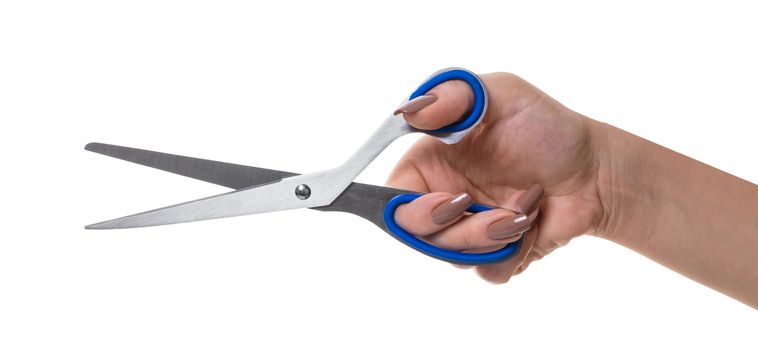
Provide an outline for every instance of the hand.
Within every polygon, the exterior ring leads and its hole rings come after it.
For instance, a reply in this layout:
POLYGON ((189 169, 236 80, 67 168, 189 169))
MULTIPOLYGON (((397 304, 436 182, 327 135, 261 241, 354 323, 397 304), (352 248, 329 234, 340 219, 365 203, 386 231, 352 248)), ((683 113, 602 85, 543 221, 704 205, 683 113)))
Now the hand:
MULTIPOLYGON (((489 102, 488 110, 481 123, 457 144, 447 145, 426 135, 412 147, 397 165, 387 182, 389 186, 429 193, 408 204, 401 206, 396 212, 396 222, 406 230, 439 247, 470 252, 493 251, 524 236, 524 241, 517 255, 501 263, 475 267, 481 277, 491 282, 504 283, 513 275, 521 272, 532 262, 539 259, 578 236, 596 230, 603 219, 604 211, 597 184, 599 175, 598 148, 594 131, 594 121, 568 109, 519 77, 504 72, 479 76, 488 90, 489 102), (471 215, 463 215, 464 210, 473 201, 503 208, 471 215), (540 202, 543 187, 545 196, 540 202)), ((456 122, 470 109, 474 95, 463 81, 449 81, 428 92, 438 99, 419 111, 408 111, 402 116, 416 128, 431 130, 456 122)))

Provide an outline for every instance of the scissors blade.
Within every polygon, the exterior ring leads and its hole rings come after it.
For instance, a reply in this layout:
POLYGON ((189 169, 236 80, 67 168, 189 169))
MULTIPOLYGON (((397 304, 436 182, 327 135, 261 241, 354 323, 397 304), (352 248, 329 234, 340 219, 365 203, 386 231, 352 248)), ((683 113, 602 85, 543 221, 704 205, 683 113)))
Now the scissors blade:
POLYGON ((184 156, 127 147, 100 143, 90 143, 85 146, 85 150, 120 159, 180 175, 215 184, 239 190, 246 188, 274 182, 286 178, 300 174, 270 169, 247 166, 184 156))
MULTIPOLYGON (((176 174, 239 190, 278 181, 283 178, 299 175, 295 173, 196 158, 128 147, 98 143, 91 143, 85 146, 86 150, 176 174)), ((394 196, 404 193, 410 193, 409 191, 354 182, 336 199, 329 205, 310 208, 322 211, 335 211, 352 213, 372 222, 381 228, 385 229, 382 213, 385 203, 394 196)), ((87 228, 97 228, 106 229, 115 224, 107 222, 87 226, 87 228)))
POLYGON ((331 179, 340 169, 331 170, 285 178, 278 182, 235 191, 166 207, 86 226, 87 229, 106 229, 129 228, 164 225, 246 215, 291 209, 318 207, 329 205, 341 194, 342 188, 333 186, 331 179), (297 197, 295 189, 302 184, 307 184, 311 191, 310 196, 303 198, 297 197))

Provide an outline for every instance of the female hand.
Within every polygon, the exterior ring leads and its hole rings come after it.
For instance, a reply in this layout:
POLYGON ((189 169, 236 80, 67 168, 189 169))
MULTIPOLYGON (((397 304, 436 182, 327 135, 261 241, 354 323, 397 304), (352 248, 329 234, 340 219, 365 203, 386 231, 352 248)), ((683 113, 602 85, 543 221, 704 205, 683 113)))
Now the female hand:
MULTIPOLYGON (((399 208, 395 213, 397 223, 408 231, 442 248, 473 252, 492 251, 520 238, 523 231, 531 226, 517 255, 501 263, 476 267, 479 274, 488 281, 502 283, 522 271, 532 262, 541 258, 579 235, 597 230, 605 217, 598 182, 602 172, 599 165, 595 121, 573 112, 517 76, 505 73, 495 73, 480 76, 489 93, 489 107, 481 123, 457 144, 447 145, 426 135, 412 147, 397 165, 387 182, 389 186, 429 193, 399 208), (505 208, 470 215, 463 215, 465 208, 473 201, 505 208)), ((416 128, 430 130, 450 124, 461 118, 471 107, 474 95, 464 82, 454 80, 444 83, 429 91, 431 104, 420 110, 400 110, 407 121, 416 128)))

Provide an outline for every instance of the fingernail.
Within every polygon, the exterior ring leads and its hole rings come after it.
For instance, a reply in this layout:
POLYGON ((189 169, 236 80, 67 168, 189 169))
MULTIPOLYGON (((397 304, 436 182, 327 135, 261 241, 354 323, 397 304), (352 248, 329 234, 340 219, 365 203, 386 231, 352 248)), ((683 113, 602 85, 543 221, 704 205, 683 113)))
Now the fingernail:
POLYGON ((516 210, 520 213, 525 214, 529 214, 533 211, 538 207, 540 201, 544 194, 544 189, 540 185, 536 184, 528 189, 519 199, 516 204, 516 210))
POLYGON ((394 115, 410 113, 415 113, 432 104, 437 101, 438 97, 434 95, 422 95, 404 103, 398 107, 394 113, 394 115))
POLYGON ((494 222, 488 227, 487 232, 488 236, 492 239, 500 240, 519 235, 530 228, 531 223, 526 214, 519 214, 517 215, 504 218, 494 222))
POLYGON ((435 224, 440 225, 446 224, 455 219, 465 212, 466 209, 473 203, 473 199, 466 193, 460 193, 452 198, 452 199, 437 206, 432 212, 432 220, 435 224))
POLYGON ((518 241, 527 232, 529 228, 526 228, 528 229, 524 231, 508 237, 501 239, 497 239, 498 243, 502 244, 506 244, 518 241))

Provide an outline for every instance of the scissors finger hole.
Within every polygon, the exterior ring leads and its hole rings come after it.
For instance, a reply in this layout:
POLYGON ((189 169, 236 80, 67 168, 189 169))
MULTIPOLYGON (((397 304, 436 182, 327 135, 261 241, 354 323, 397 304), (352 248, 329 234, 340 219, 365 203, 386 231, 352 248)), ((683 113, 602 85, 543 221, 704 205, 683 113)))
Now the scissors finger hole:
MULTIPOLYGON (((396 223, 394 217, 395 210, 402 204, 408 203, 421 196, 420 194, 414 194, 409 193, 398 195, 390 200, 385 207, 383 215, 385 225, 389 233, 397 239, 412 248, 418 251, 437 259, 456 264, 469 265, 482 265, 500 262, 508 258, 517 252, 522 240, 517 241, 507 245, 503 248, 495 251, 483 253, 466 253, 440 248, 422 240, 408 232, 396 223)), ((467 209, 468 212, 475 213, 493 209, 494 208, 475 203, 467 209)))
POLYGON ((451 133, 466 130, 476 124, 483 115, 486 109, 486 92, 483 84, 477 76, 471 72, 464 69, 456 68, 444 70, 436 74, 420 85, 411 95, 408 99, 412 99, 425 94, 435 87, 445 82, 452 80, 461 80, 468 84, 472 90, 474 95, 474 100, 471 108, 467 115, 460 120, 451 124, 435 130, 427 131, 432 134, 440 134, 451 133))

